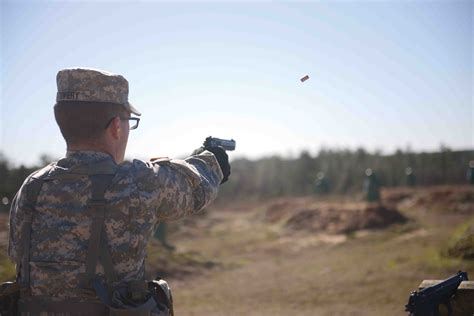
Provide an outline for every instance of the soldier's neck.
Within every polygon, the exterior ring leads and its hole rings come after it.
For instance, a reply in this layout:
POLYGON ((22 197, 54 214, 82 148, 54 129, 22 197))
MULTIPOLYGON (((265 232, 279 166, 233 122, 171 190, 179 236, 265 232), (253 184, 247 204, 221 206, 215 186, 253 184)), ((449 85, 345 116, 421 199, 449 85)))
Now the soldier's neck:
POLYGON ((89 144, 83 143, 85 144, 71 144, 67 146, 67 150, 70 151, 92 151, 101 152, 109 155, 113 158, 116 163, 118 163, 117 160, 118 160, 115 154, 115 150, 109 146, 106 146, 102 144, 96 144, 98 143, 93 144, 89 144))

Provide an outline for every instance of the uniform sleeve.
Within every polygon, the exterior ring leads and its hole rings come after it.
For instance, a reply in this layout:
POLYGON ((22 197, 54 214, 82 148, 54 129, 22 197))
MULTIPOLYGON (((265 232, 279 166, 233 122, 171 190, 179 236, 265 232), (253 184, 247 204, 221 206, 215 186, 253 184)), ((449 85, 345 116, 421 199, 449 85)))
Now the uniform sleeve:
POLYGON ((17 252, 20 240, 19 236, 20 234, 20 226, 22 222, 23 218, 23 214, 19 213, 19 198, 21 191, 20 189, 15 196, 12 201, 10 212, 9 221, 9 230, 8 251, 7 249, 8 255, 12 261, 16 262, 17 252))
POLYGON ((210 203, 216 198, 219 185, 223 177, 222 172, 214 155, 208 151, 204 151, 203 153, 189 157, 184 160, 180 160, 160 159, 149 162, 134 160, 133 163, 135 170, 135 180, 139 190, 141 206, 154 211, 158 220, 170 220, 177 219, 196 212, 202 209, 210 203))
POLYGON ((29 175, 24 181, 22 185, 16 194, 12 201, 9 217, 9 233, 7 253, 11 260, 16 261, 18 250, 20 246, 21 238, 21 231, 22 225, 26 215, 24 211, 26 200, 26 186, 30 181, 33 175, 37 175, 39 171, 44 169, 40 169, 29 175))

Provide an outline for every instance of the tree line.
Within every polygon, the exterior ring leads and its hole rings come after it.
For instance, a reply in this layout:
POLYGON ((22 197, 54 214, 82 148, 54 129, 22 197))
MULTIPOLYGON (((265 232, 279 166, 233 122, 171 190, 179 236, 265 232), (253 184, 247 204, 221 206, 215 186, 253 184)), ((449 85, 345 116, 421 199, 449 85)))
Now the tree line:
MULTIPOLYGON (((467 182, 466 177, 470 161, 474 160, 474 150, 452 151, 443 147, 439 152, 425 153, 397 150, 394 154, 386 155, 377 152, 371 153, 361 148, 356 150, 340 149, 323 149, 313 156, 308 151, 302 151, 297 158, 285 158, 278 156, 273 156, 255 160, 243 159, 237 159, 232 162, 232 174, 230 180, 220 188, 219 200, 265 198, 283 196, 298 196, 311 194, 315 193, 315 184, 319 175, 324 174, 324 178, 328 184, 328 192, 338 194, 347 194, 361 191, 366 169, 371 168, 376 175, 380 184, 386 187, 402 186, 406 185, 407 177, 405 170, 410 166, 416 179, 416 185, 421 186, 448 184, 463 184, 467 182)), ((38 166, 30 167, 20 166, 15 168, 0 151, 0 211, 8 211, 10 203, 19 187, 30 173, 47 164, 50 159, 46 156, 41 157, 38 166)))
POLYGON ((394 154, 384 155, 378 152, 370 153, 361 148, 356 150, 338 149, 323 149, 313 156, 309 152, 303 151, 297 158, 287 159, 277 156, 268 157, 256 160, 240 159, 233 161, 231 180, 221 188, 220 198, 264 198, 282 196, 295 196, 306 195, 315 193, 318 174, 324 174, 324 178, 328 185, 328 193, 343 194, 350 194, 362 191, 366 169, 371 168, 381 185, 386 187, 405 186, 408 180, 407 168, 411 168, 412 173, 411 178, 415 185, 422 186, 449 184, 466 184, 470 161, 474 160, 474 150, 458 151, 452 151, 443 147, 439 152, 425 153, 417 153, 409 151, 397 150, 394 154))

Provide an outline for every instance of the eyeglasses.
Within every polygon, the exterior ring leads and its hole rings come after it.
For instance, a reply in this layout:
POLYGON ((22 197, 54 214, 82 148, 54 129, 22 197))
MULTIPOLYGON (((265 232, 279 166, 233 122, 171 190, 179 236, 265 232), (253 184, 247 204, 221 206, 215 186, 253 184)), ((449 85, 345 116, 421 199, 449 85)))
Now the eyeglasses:
MULTIPOLYGON (((129 121, 129 128, 130 130, 134 130, 134 129, 138 128, 139 123, 140 119, 141 118, 133 117, 119 117, 120 120, 125 121, 125 120, 129 121)), ((105 127, 107 129, 110 124, 115 117, 112 117, 108 122, 105 127)))
POLYGON ((141 118, 134 117, 130 117, 126 118, 120 117, 120 120, 124 121, 127 120, 129 121, 129 128, 130 130, 134 130, 134 129, 138 128, 139 123, 140 119, 141 118))

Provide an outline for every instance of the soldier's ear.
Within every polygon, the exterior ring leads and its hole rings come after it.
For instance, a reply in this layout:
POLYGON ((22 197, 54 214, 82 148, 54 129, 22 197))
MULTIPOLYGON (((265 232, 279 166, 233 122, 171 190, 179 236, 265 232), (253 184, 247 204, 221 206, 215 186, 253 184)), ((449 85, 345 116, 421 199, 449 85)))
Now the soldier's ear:
POLYGON ((113 118, 106 131, 112 138, 117 140, 120 138, 121 126, 121 122, 120 117, 116 116, 117 117, 113 118))

